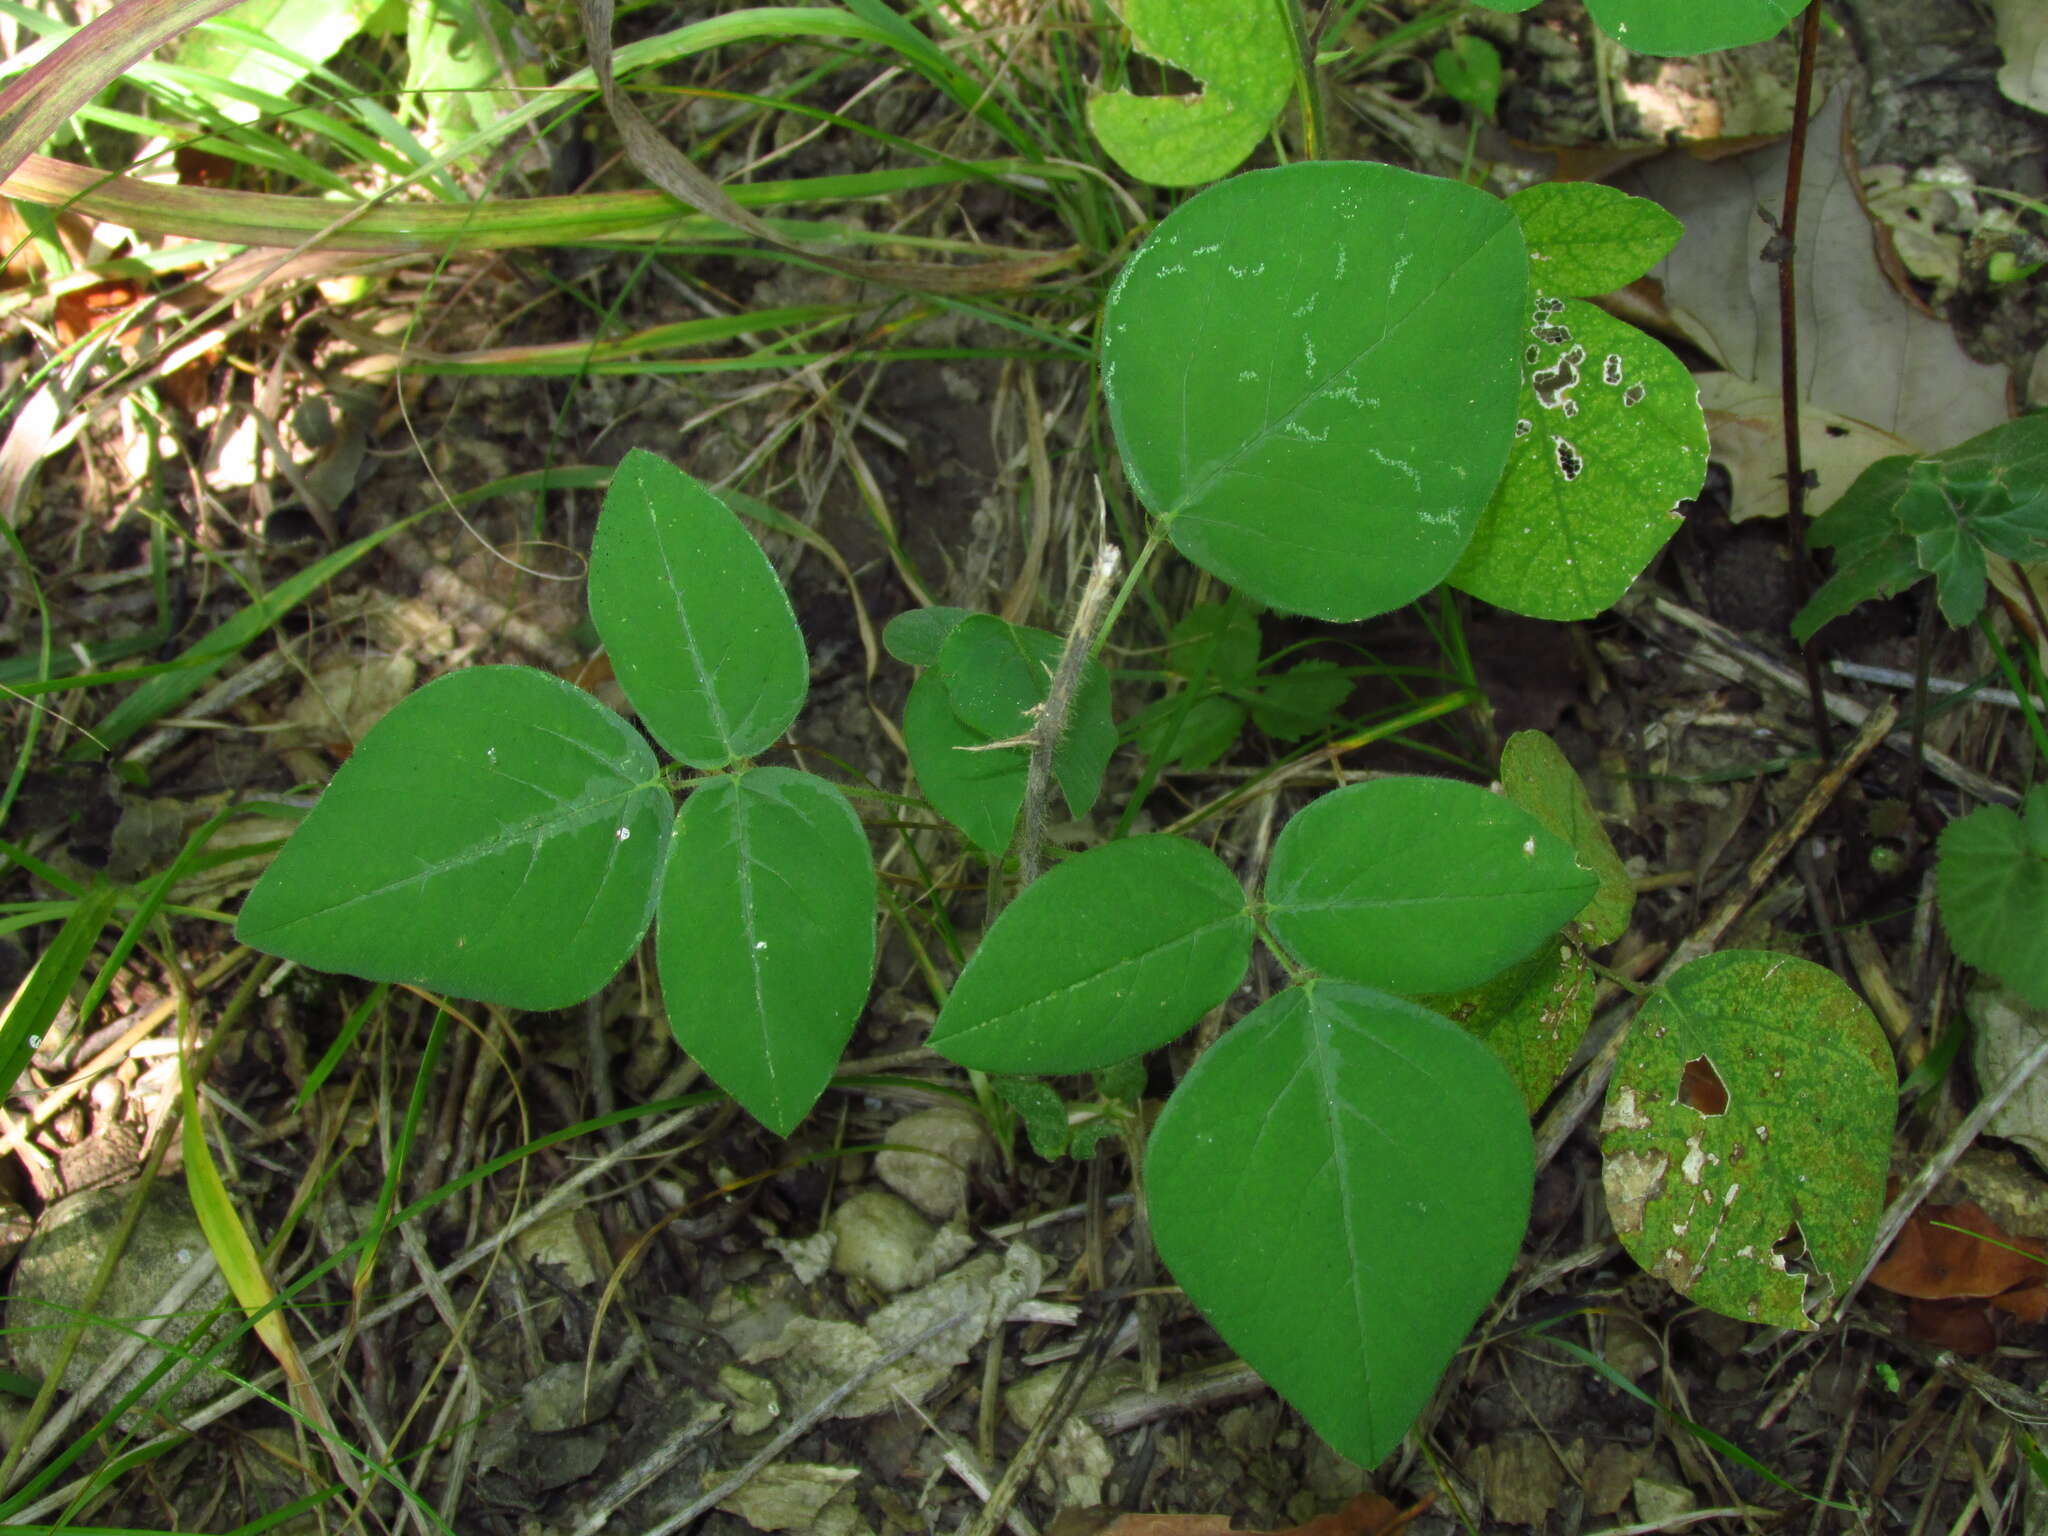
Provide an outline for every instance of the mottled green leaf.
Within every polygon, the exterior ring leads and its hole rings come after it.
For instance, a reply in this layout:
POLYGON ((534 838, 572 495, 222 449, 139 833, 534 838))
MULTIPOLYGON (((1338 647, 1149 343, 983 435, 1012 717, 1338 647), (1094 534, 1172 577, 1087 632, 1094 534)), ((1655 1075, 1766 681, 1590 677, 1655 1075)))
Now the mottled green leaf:
POLYGON ((1668 254, 1683 232, 1681 221, 1657 204, 1598 182, 1542 182, 1511 195, 1507 204, 1521 224, 1531 263, 1531 287, 1536 292, 1567 298, 1593 297, 1617 290, 1645 275, 1668 254))
POLYGON ((1531 1114, 1538 1110, 1568 1069, 1592 1017, 1596 985, 1584 952, 1570 943, 1550 942, 1484 984, 1460 992, 1425 995, 1415 1000, 1461 1026, 1487 1046, 1509 1073, 1531 1114))
POLYGON ((1550 737, 1540 732, 1522 731, 1511 736, 1501 752, 1501 780, 1505 794, 1572 847, 1580 865, 1594 873, 1599 883, 1593 898, 1574 918, 1588 945, 1596 947, 1613 942, 1625 932, 1635 903, 1634 884, 1614 847, 1580 777, 1550 737))
POLYGON ((1833 972, 1793 956, 1757 951, 1724 951, 1687 964, 1646 1004, 1633 1022, 1609 1086, 1602 1125, 1605 1190, 1614 1229, 1635 1262, 1699 1304, 1748 1322, 1809 1330, 1825 1317, 1831 1295, 1860 1270, 1885 1199, 1897 1086, 1889 1044, 1867 1007, 1833 972))

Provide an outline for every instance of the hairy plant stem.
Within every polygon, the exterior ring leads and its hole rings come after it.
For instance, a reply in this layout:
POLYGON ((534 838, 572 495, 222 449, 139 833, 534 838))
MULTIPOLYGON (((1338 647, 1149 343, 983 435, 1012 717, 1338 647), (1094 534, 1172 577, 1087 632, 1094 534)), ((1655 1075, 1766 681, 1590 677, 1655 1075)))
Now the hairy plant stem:
MULTIPOLYGON (((1813 594, 1812 559, 1807 546, 1806 483, 1801 451, 1795 272, 1796 234, 1815 65, 1819 40, 1820 0, 1810 0, 1804 17, 1781 217, 1762 257, 1778 264, 1781 359, 1781 406, 1785 453, 1788 518, 1785 527, 1799 596, 1803 605, 1813 594)), ((1824 762, 1834 755, 1818 652, 1810 641, 1800 648, 1818 751, 1824 762)))
POLYGON ((1067 729, 1072 706, 1097 636, 1114 610, 1105 609, 1121 564, 1121 549, 1106 540, 1099 548, 1095 565, 1085 586, 1045 699, 1033 709, 1034 724, 1027 736, 1030 747, 1021 828, 1018 839, 1019 888, 1027 887, 1041 873, 1046 803, 1052 787, 1052 758, 1067 729))

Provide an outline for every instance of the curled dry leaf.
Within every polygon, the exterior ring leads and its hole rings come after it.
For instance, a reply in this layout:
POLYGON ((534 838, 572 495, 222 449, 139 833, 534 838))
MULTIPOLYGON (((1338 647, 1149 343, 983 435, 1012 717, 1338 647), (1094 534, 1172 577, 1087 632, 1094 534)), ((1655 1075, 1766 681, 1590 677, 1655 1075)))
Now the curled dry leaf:
POLYGON ((1047 1536, 1397 1536, 1433 1503, 1433 1494, 1404 1511, 1374 1492, 1359 1494, 1338 1510, 1283 1531, 1238 1532, 1229 1516, 1177 1514, 1158 1515, 1123 1513, 1100 1507, 1063 1511, 1048 1528, 1047 1536))

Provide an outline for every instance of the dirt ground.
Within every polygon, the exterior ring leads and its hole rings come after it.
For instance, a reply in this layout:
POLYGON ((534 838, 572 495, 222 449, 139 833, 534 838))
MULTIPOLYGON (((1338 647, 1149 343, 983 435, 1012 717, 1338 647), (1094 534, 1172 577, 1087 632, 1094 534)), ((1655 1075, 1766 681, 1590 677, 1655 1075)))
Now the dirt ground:
MULTIPOLYGON (((1523 1255, 1404 1449, 1377 1469, 1346 1464, 1237 1364, 1152 1258, 1120 1144, 1083 1163, 963 1142, 964 1210, 916 1236, 992 1273, 1029 1246, 1044 1282, 927 1397, 777 1435, 804 1405, 756 1354, 790 1317, 865 1324, 884 1292, 820 1263, 814 1237, 865 1191, 906 1117, 958 1105, 962 1074, 924 1048, 933 999, 901 937, 890 940, 841 1085, 787 1141, 729 1109, 674 1107, 491 1164, 559 1129, 700 1088, 638 967, 584 1009, 518 1018, 480 1010, 439 1055, 401 1202, 478 1175, 385 1242, 359 1281, 351 1261, 295 1294, 292 1317, 343 1439, 398 1466, 439 1516, 419 1513, 389 1487, 366 1494, 368 1523, 521 1536, 659 1529, 766 1450, 771 1472, 692 1520, 691 1531, 947 1532, 971 1528, 991 1482, 1026 1462, 1013 1528, 1085 1536, 1121 1511, 1215 1513, 1250 1531, 1294 1527, 1371 1490, 1416 1513, 1406 1532, 2048 1530, 2048 1503, 2014 1432, 2048 1422, 2040 1325, 1997 1319, 1986 1351, 1961 1355, 1901 1298, 1866 1287, 1843 1318, 1811 1334, 1752 1327, 1690 1305, 1623 1255, 1607 1220, 1593 1116, 1577 1121, 1542 1171, 1523 1255), (1056 1433, 1031 1439, 1029 1414, 1077 1358, 1094 1376, 1056 1433)), ((649 447, 774 504, 838 554, 764 534, 809 643, 814 675, 799 745, 888 790, 906 781, 897 720, 911 674, 868 648, 874 628, 926 598, 1056 627, 1090 546, 1089 442, 1102 428, 1083 365, 961 358, 771 373, 358 380, 321 408, 360 436, 363 459, 324 529, 279 480, 172 497, 164 510, 192 539, 270 584, 452 488, 649 447)), ((1635 930, 1609 965, 1645 968, 1696 928, 1813 785, 1805 698, 1752 662, 1798 667, 1785 630, 1800 595, 1780 522, 1730 520, 1730 477, 1718 467, 1674 542, 1615 614, 1548 626, 1468 604, 1466 633, 1490 710, 1446 717, 1412 739, 1468 762, 1490 763, 1513 730, 1550 731, 1586 778, 1642 891, 1635 930)), ((138 783, 40 744, 6 836, 64 873, 141 880, 220 804, 301 796, 336 764, 358 719, 450 665, 513 660, 573 674, 592 658, 578 581, 599 493, 576 489, 486 502, 396 536, 261 641, 288 658, 248 693, 167 722, 138 783), (288 716, 312 677, 354 680, 339 711, 288 716)), ((394 1000, 302 1108, 298 1098, 365 992, 360 983, 293 972, 220 1031, 208 1079, 235 1194, 280 1283, 306 1275, 376 1217, 395 1122, 418 1078, 432 1010, 394 1000)), ((1878 750, 1743 917, 1744 941, 1802 952, 1885 994, 1903 1059, 1919 1060, 1962 1027, 1961 980, 1922 916, 1932 836, 1968 800, 1878 750)), ((2048 193, 2048 120, 2003 98, 1988 18, 1971 0, 1850 0, 1831 8, 1822 79, 1851 97, 1862 163, 1950 169, 1969 185, 2048 193)), ((593 304, 630 329, 694 313, 632 254, 521 254, 390 275, 364 317, 417 310, 422 353, 542 344, 587 334, 593 304)), ((100 1527, 235 1529, 334 1479, 336 1463, 277 1405, 240 1404, 121 1476, 83 1518, 100 1527)), ((48 466, 27 539, 64 638, 142 628, 147 526, 117 509, 135 469, 92 435, 48 466)), ((1608 78, 1577 6, 1554 1, 1485 26, 1507 57, 1500 163, 1587 149, 1646 136, 1627 62, 1608 78)), ((2042 281, 1992 285, 1974 241, 1985 198, 1922 211, 1959 258, 1953 292, 1909 276, 1977 360, 2011 369, 2018 403, 2048 332, 2042 281)), ((1339 152, 1456 173, 1464 124, 1403 57, 1333 106, 1339 152)), ((1436 664, 1428 615, 1408 610, 1360 628, 1267 620, 1266 642, 1349 663, 1436 664)), ((1973 1197, 2013 1232, 2048 1233, 2048 1186, 2022 1151, 1987 1137, 1938 1193, 1973 1197)), ((32 1121, 41 1155, 161 1121, 141 1096, 161 1051, 122 1064, 126 1095, 93 1093, 32 1121)), ((63 1055, 40 1057, 26 1111, 172 994, 159 968, 138 965, 63 1055)), ((737 254, 704 255, 695 277, 738 309, 846 300, 851 286, 737 254)), ((1691 89, 1729 105, 1729 132, 1767 132, 1794 55, 1765 44, 1691 89)), ((2005 711, 1946 715, 1929 741, 2009 788, 2025 782, 2028 747, 2005 711)), ((1836 625, 1834 655, 1908 669, 1925 589, 1836 625)), ((1902 1121, 1895 1171, 1909 1179, 1976 1101, 1966 1057, 1902 1121)), ((1283 751, 1249 733, 1214 769, 1165 776, 1138 823, 1162 827, 1283 751)), ((1214 846, 1244 862, 1327 775, 1229 813, 1214 846)), ((976 191, 959 212, 1012 246, 1066 242, 1042 209, 976 191)), ((966 351, 1015 341, 983 318, 936 309, 892 341, 966 351)), ((805 59, 799 47, 718 65, 721 86, 773 96, 805 59)), ((187 638, 240 600, 194 565, 173 573, 187 638)), ((323 333, 303 378, 339 384, 362 352, 363 321, 323 333)), ((233 949, 225 925, 186 915, 173 931, 196 978, 233 949)), ((845 142, 827 133, 779 164, 784 176, 854 169, 845 142)), ((915 138, 932 108, 903 89, 865 103, 877 122, 915 138)), ((963 932, 984 919, 964 861, 939 872, 963 932)), ((4 650, 33 646, 33 605, 10 573, 4 650)), ((231 864, 186 907, 232 911, 252 872, 231 864)), ((1935 676, 1975 677, 1984 658, 1953 635, 1935 649, 1935 676)), ((1442 758, 1386 747, 1344 767, 1442 771, 1442 758)), ((1193 1039, 1153 1058, 1148 1093, 1162 1098, 1192 1059, 1193 1039)), ((1198 573, 1169 563, 1158 580, 1165 607, 1193 600, 1198 573)), ((866 81, 827 74, 807 99, 836 111, 866 81)), ((35 956, 32 933, 0 942, 7 986, 35 956)), ((684 12, 656 5, 629 19, 630 34, 678 25, 684 12)), ((227 971, 198 995, 217 1014, 247 974, 227 971)), ((1896 695, 1863 681, 1829 683, 1865 704, 1896 695)), ((705 103, 669 123, 684 138, 716 115, 705 103)), ((347 1497, 288 1523, 338 1526, 347 1497)), ((7 898, 51 895, 16 867, 7 898)), ((32 1215, 42 1199, 24 1171, 13 1192, 32 1215)), ((600 152, 592 174, 631 184, 600 152)))

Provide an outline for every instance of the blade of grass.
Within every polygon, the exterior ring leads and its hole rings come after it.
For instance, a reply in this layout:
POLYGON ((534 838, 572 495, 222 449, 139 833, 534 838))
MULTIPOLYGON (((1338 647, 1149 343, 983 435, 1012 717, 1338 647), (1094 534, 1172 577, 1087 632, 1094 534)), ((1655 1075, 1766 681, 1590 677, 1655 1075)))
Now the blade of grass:
POLYGON ((0 1014, 0 1086, 0 1093, 11 1092, 69 997, 105 927, 119 891, 111 885, 97 882, 79 901, 0 1014))

